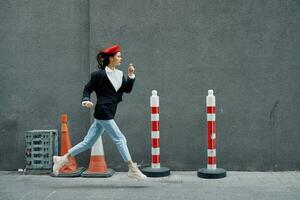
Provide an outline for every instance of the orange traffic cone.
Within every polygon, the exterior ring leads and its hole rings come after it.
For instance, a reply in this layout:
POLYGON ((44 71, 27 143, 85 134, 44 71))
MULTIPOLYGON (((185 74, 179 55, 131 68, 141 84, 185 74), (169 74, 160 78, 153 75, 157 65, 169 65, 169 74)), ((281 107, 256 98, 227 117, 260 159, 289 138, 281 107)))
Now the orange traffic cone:
MULTIPOLYGON (((61 117, 61 146, 60 155, 65 155, 72 146, 68 129, 68 125, 67 124, 68 118, 67 114, 62 114, 61 117)), ((78 169, 77 164, 75 158, 71 156, 70 158, 69 156, 69 162, 60 169, 58 177, 76 177, 81 175, 81 174, 85 169, 86 168, 80 167, 78 169)), ((56 175, 51 174, 54 176, 56 175)))
POLYGON ((81 174, 82 177, 110 177, 114 174, 114 170, 110 169, 108 169, 106 164, 103 147, 102 141, 102 137, 100 135, 99 137, 93 146, 91 151, 91 155, 90 160, 89 167, 86 171, 81 174))

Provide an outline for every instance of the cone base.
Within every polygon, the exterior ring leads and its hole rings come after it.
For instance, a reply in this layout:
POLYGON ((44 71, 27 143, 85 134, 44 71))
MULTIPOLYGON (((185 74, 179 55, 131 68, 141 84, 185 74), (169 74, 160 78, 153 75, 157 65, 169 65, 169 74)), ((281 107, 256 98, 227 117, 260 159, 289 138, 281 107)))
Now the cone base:
POLYGON ((108 168, 106 172, 89 172, 88 170, 84 171, 81 175, 83 177, 88 177, 92 178, 94 177, 103 178, 107 178, 112 176, 115 172, 113 169, 108 168))
POLYGON ((211 170, 206 168, 202 168, 198 170, 198 177, 202 178, 211 179, 215 179, 222 178, 226 177, 226 170, 225 170, 221 168, 216 168, 215 170, 211 170))
POLYGON ((143 174, 144 174, 148 177, 162 177, 169 176, 170 174, 170 169, 166 167, 155 168, 147 167, 148 168, 144 168, 141 170, 143 174))
POLYGON ((57 176, 52 173, 51 172, 50 176, 55 177, 79 177, 85 169, 84 167, 79 167, 74 171, 66 173, 59 173, 57 176))

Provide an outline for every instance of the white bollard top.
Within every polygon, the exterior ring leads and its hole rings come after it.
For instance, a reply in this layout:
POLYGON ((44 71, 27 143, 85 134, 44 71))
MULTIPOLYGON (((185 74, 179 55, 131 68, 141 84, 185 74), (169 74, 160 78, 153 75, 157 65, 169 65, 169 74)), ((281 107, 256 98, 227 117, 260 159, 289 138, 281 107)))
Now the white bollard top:
POLYGON ((213 93, 215 92, 211 89, 209 90, 208 91, 208 96, 206 98, 206 106, 214 106, 215 108, 215 97, 213 93))
POLYGON ((150 106, 153 107, 158 107, 159 105, 159 96, 157 94, 157 90, 152 90, 152 96, 150 96, 150 106))
POLYGON ((152 90, 152 96, 157 96, 157 90, 152 90))

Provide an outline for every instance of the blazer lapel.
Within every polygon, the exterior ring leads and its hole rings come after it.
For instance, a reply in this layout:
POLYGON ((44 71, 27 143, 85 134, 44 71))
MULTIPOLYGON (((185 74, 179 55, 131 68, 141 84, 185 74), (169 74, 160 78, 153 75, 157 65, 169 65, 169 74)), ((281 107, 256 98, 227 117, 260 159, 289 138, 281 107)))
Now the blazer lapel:
POLYGON ((122 83, 121 86, 118 90, 117 93, 121 92, 123 88, 125 83, 125 79, 123 75, 122 79, 122 83))

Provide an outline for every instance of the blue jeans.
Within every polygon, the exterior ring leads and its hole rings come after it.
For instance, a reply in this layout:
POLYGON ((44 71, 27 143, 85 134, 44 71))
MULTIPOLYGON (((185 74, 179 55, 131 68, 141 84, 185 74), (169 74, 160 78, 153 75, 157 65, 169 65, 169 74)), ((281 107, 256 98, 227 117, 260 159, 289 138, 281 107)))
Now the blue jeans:
POLYGON ((68 150, 71 156, 75 156, 80 153, 88 149, 90 149, 97 140, 99 136, 101 136, 104 132, 106 130, 113 141, 116 145, 118 150, 122 156, 123 160, 127 162, 131 160, 131 157, 127 146, 127 142, 125 137, 122 133, 113 119, 109 120, 101 120, 95 119, 93 123, 89 129, 87 134, 84 139, 84 140, 79 143, 72 148, 68 150))

